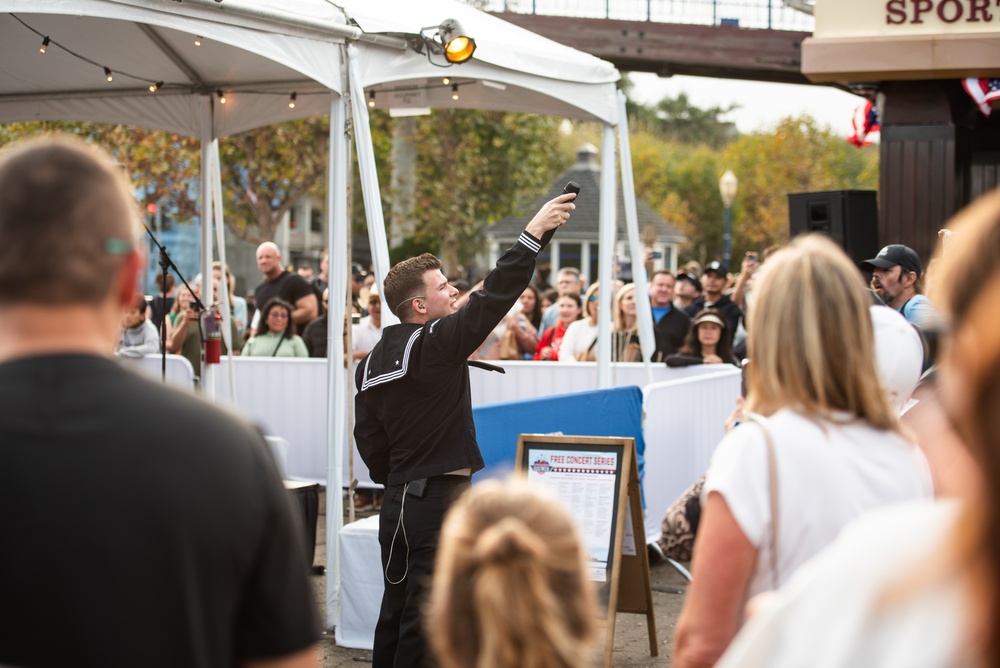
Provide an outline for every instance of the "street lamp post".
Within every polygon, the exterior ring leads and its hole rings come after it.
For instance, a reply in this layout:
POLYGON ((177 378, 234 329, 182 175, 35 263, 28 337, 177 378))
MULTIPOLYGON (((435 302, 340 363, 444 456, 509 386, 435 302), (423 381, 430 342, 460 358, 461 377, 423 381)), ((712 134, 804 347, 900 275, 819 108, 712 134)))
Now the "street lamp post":
POLYGON ((738 180, 731 170, 727 170, 720 179, 719 184, 719 190, 725 208, 724 229, 723 265, 726 271, 729 271, 731 255, 731 240, 732 206, 737 192, 738 184, 738 180))

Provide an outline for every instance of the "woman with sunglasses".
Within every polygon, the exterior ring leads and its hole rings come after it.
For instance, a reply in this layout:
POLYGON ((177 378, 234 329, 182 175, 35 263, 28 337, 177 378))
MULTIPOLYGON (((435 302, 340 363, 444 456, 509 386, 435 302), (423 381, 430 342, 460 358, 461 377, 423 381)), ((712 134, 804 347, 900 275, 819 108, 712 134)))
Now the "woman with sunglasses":
POLYGON ((293 308, 291 304, 279 298, 273 298, 262 308, 258 333, 245 345, 241 354, 245 356, 266 357, 309 357, 308 351, 303 340, 295 334, 294 323, 291 318, 293 308))

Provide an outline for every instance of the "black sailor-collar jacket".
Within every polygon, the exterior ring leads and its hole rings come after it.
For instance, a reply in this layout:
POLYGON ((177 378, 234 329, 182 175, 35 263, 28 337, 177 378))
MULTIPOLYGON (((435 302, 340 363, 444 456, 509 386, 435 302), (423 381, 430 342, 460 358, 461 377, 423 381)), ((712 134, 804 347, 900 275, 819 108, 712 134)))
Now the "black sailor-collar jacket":
POLYGON ((468 358, 482 343, 516 302, 531 280, 540 242, 525 231, 516 243, 500 257, 495 268, 485 279, 482 289, 472 293, 467 304, 452 315, 423 324, 403 323, 386 327, 379 342, 358 367, 355 379, 357 387, 355 437, 359 452, 368 467, 373 481, 389 485, 399 485, 412 480, 443 474, 469 467, 473 472, 483 468, 483 460, 477 443, 472 411, 468 358))

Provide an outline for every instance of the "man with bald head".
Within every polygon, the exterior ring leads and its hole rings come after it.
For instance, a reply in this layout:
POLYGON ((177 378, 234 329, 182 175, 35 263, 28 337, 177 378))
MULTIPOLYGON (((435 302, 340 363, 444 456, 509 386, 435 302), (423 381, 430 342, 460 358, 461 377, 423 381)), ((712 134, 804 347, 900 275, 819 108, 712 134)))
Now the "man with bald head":
MULTIPOLYGON (((283 265, 280 249, 272 242, 263 242, 256 251, 257 264, 265 280, 255 288, 255 299, 260 310, 272 299, 278 297, 293 305, 292 319, 300 333, 307 324, 318 316, 319 306, 316 294, 311 285, 302 277, 285 269, 283 265)), ((256 330, 260 311, 258 310, 251 325, 252 329, 256 330)))
POLYGON ((169 389, 119 367, 112 356, 124 312, 138 304, 135 287, 144 267, 136 203, 111 159, 78 140, 48 138, 0 153, 0 413, 0 582, 0 666, 315 666, 318 625, 300 530, 265 440, 257 429, 195 397, 169 389))

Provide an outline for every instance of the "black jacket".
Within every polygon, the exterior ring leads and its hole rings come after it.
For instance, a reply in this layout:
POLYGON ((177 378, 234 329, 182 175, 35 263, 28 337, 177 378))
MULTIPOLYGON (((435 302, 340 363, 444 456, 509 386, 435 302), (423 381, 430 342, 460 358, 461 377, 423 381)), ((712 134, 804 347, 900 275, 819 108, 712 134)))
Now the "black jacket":
POLYGON ((714 302, 706 302, 704 294, 695 300, 685 311, 688 316, 693 319, 699 312, 705 309, 712 308, 718 310, 720 314, 726 322, 729 335, 733 336, 737 328, 742 313, 739 307, 734 303, 729 295, 722 295, 718 301, 714 302))
POLYGON ((358 367, 355 380, 357 388, 355 436, 359 452, 367 465, 373 481, 389 485, 395 485, 468 467, 474 472, 483 468, 483 459, 478 447, 472 413, 468 358, 483 342, 518 299, 531 280, 541 242, 524 231, 517 242, 498 260, 496 268, 486 277, 482 290, 472 293, 468 304, 452 315, 423 324, 403 323, 385 328, 380 341, 358 367))

